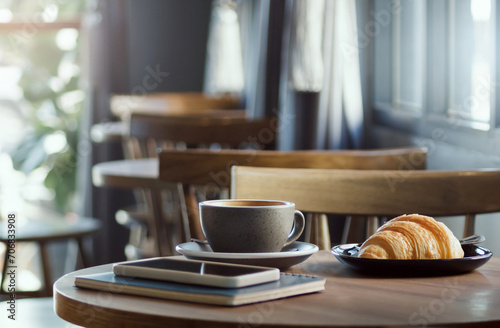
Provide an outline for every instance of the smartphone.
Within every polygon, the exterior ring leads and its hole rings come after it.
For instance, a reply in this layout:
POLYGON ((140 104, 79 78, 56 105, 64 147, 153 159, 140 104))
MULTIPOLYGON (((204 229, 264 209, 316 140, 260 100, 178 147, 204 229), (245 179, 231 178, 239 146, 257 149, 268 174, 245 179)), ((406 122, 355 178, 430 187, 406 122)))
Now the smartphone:
POLYGON ((214 262, 165 258, 161 258, 155 258, 117 263, 113 265, 113 271, 115 275, 131 277, 161 280, 191 284, 228 288, 237 288, 269 282, 278 280, 280 277, 280 269, 274 268, 214 262))

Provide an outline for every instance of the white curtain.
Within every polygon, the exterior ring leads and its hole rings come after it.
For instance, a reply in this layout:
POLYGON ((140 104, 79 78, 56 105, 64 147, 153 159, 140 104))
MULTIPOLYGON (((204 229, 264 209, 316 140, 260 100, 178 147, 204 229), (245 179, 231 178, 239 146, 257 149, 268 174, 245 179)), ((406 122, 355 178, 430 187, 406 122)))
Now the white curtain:
POLYGON ((289 21, 285 23, 283 57, 284 63, 281 80, 280 114, 289 121, 293 120, 294 124, 282 125, 280 133, 279 148, 285 150, 301 148, 332 149, 360 148, 362 142, 363 120, 363 111, 357 39, 356 2, 349 0, 316 1, 298 0, 288 0, 285 14, 289 21))
POLYGON ((266 97, 267 79, 268 41, 269 23, 271 7, 272 5, 271 0, 255 0, 251 1, 245 0, 238 0, 238 10, 241 20, 243 48, 244 72, 244 89, 243 94, 248 116, 254 118, 262 117, 266 115, 266 105, 267 101, 266 97))
POLYGON ((363 109, 361 88, 359 54, 357 40, 356 9, 356 2, 348 0, 326 1, 325 12, 324 46, 323 50, 325 66, 324 84, 320 94, 317 125, 316 142, 317 148, 341 149, 349 145, 353 148, 360 148, 363 126, 363 109))
POLYGON ((323 15, 325 4, 325 0, 316 0, 314 1, 296 1, 292 15, 293 33, 290 40, 291 54, 290 72, 293 89, 297 91, 314 92, 320 91, 322 87, 323 81, 324 70, 322 49, 323 27, 323 15))
POLYGON ((227 0, 225 1, 218 0, 214 2, 212 11, 207 48, 207 55, 204 86, 204 92, 212 94, 226 93, 239 94, 242 92, 244 84, 242 46, 239 21, 235 2, 227 0))

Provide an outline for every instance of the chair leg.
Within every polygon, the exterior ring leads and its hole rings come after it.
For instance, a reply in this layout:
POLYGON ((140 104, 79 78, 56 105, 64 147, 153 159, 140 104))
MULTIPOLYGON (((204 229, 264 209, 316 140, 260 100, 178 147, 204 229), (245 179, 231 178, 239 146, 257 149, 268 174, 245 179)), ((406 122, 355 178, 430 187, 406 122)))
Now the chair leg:
POLYGON ((181 183, 177 183, 177 191, 179 198, 179 205, 181 216, 182 235, 185 240, 183 241, 189 241, 191 237, 200 239, 204 239, 198 237, 195 231, 191 230, 190 212, 192 208, 191 192, 188 185, 184 185, 181 183))
POLYGON ((149 220, 152 220, 152 222, 148 222, 148 226, 150 227, 152 236, 155 241, 156 245, 156 251, 158 256, 163 256, 164 254, 162 248, 162 235, 161 230, 162 226, 158 219, 158 208, 154 204, 155 202, 152 190, 148 189, 150 190, 145 191, 147 203, 149 220))
POLYGON ((6 244, 7 248, 6 246, 5 252, 3 264, 1 281, 0 282, 0 292, 4 293, 4 288, 3 288, 7 273, 8 259, 8 244, 6 244))
POLYGON ((80 256, 82 263, 83 268, 86 268, 90 266, 89 257, 84 248, 83 239, 83 237, 77 238, 77 242, 78 252, 80 256))
POLYGON ((52 285, 51 273, 50 258, 48 252, 48 246, 45 242, 41 242, 39 243, 40 247, 41 257, 44 282, 44 292, 40 294, 44 296, 52 296, 53 292, 52 285))
POLYGON ((194 188, 191 186, 186 187, 188 188, 184 188, 185 194, 185 199, 187 208, 187 212, 189 221, 189 225, 192 237, 199 239, 206 239, 202 230, 200 219, 199 215, 198 202, 196 197, 194 188))
POLYGON ((366 217, 360 216, 354 215, 356 216, 350 216, 346 219, 346 223, 344 229, 342 239, 342 244, 351 243, 356 242, 357 243, 361 242, 366 239, 365 233, 366 223, 366 217))
POLYGON ((467 214, 465 217, 465 224, 463 238, 473 235, 475 232, 475 215, 473 214, 467 214))
POLYGON ((350 229, 352 220, 352 217, 350 216, 346 216, 344 227, 341 239, 341 244, 347 244, 349 236, 350 229))
POLYGON ((308 243, 311 243, 312 231, 312 217, 311 219, 312 214, 310 213, 306 213, 305 218, 304 237, 304 241, 308 243))
POLYGON ((167 230, 166 223, 163 216, 162 209, 162 205, 161 190, 150 190, 151 200, 151 206, 154 222, 156 233, 156 238, 158 245, 157 245, 160 256, 165 256, 174 254, 174 248, 172 237, 174 236, 167 230))
POLYGON ((378 217, 374 216, 368 216, 367 219, 366 224, 367 222, 366 234, 366 238, 368 238, 376 232, 379 226, 379 221, 378 217))
POLYGON ((329 231, 328 219, 325 214, 311 213, 311 242, 317 245, 320 250, 329 250, 331 247, 331 243, 329 231))

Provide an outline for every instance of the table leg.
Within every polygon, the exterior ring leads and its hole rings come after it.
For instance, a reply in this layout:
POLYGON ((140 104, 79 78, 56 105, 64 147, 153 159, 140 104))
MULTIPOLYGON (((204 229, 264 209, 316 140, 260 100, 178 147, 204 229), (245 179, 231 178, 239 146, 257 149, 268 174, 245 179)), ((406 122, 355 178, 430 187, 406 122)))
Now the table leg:
POLYGON ((48 252, 48 247, 47 243, 43 242, 39 242, 42 265, 44 280, 44 291, 43 296, 52 296, 53 292, 52 291, 52 286, 51 271, 50 258, 48 252))
POLYGON ((4 287, 4 282, 6 278, 7 273, 8 259, 8 244, 6 244, 6 246, 4 258, 3 264, 2 275, 0 283, 0 291, 3 292, 4 292, 3 285, 4 287))

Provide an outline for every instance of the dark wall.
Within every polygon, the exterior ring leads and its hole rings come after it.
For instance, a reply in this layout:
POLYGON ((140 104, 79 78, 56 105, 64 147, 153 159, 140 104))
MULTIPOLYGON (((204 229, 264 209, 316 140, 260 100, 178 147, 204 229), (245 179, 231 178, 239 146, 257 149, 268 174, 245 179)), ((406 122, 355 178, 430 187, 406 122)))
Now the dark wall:
POLYGON ((205 0, 145 0, 141 1, 133 0, 127 0, 127 35, 129 83, 130 89, 138 92, 142 89, 135 87, 143 85, 144 78, 149 74, 151 69, 160 71, 159 82, 157 86, 146 91, 153 92, 168 91, 172 92, 183 91, 202 91, 203 86, 207 39, 210 16, 211 1, 205 0))
MULTIPOLYGON (((84 88, 88 94, 81 124, 81 139, 90 142, 89 132, 92 125, 117 120, 110 114, 109 101, 112 94, 125 93, 202 91, 208 30, 212 2, 208 0, 100 0, 89 6, 87 14, 91 17, 83 28, 87 39, 83 50, 85 78, 84 88)), ((95 217, 102 221, 102 229, 95 239, 95 256, 96 264, 114 262, 124 260, 124 247, 128 240, 129 231, 115 222, 115 214, 118 209, 125 207, 133 202, 132 192, 126 189, 94 187, 92 183, 91 167, 97 163, 124 158, 120 144, 107 142, 102 144, 92 144, 92 152, 86 156, 80 156, 78 167, 78 188, 83 200, 78 214, 95 217)))

